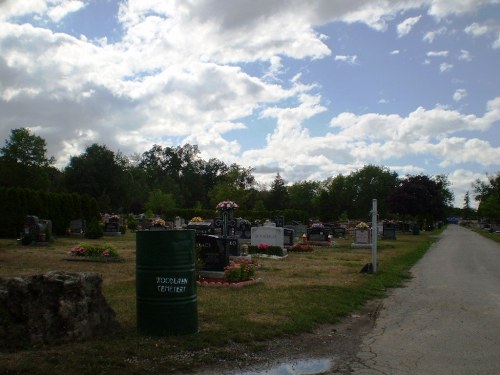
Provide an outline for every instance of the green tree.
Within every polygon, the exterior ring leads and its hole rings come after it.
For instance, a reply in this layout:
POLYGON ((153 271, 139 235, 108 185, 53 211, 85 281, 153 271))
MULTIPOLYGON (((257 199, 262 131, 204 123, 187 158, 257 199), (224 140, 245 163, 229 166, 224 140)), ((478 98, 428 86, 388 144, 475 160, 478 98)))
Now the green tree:
POLYGON ((470 195, 469 191, 467 191, 464 196, 464 202, 462 210, 462 217, 467 220, 471 218, 472 216, 473 211, 470 204, 470 195))
POLYGON ((93 144, 86 148, 84 153, 79 156, 72 157, 69 164, 64 171, 66 188, 70 191, 89 195, 97 200, 102 211, 123 211, 123 197, 126 196, 127 188, 127 176, 125 169, 127 162, 125 158, 120 154, 116 154, 103 145, 93 144))
POLYGON ((53 157, 48 158, 46 154, 46 141, 39 136, 32 134, 30 130, 26 128, 12 129, 10 138, 5 141, 5 146, 0 149, 0 186, 11 187, 24 187, 35 188, 39 190, 49 190, 51 185, 51 179, 56 180, 59 175, 57 170, 52 166, 55 160, 53 157))
POLYGON ((393 211, 405 217, 416 219, 421 226, 426 221, 430 226, 437 220, 444 220, 450 195, 453 196, 448 190, 446 181, 442 176, 439 178, 433 178, 423 175, 408 176, 400 181, 400 183, 391 196, 390 200, 393 211))
POLYGON ((168 212, 176 207, 176 203, 174 197, 171 195, 173 194, 165 193, 157 189, 150 193, 148 199, 146 203, 145 208, 163 216, 167 214, 168 212))
POLYGON ((286 187, 284 179, 283 179, 278 172, 271 186, 267 199, 266 206, 269 210, 282 210, 288 208, 289 202, 289 196, 287 187, 286 187))
POLYGON ((479 202, 478 211, 478 216, 492 221, 496 221, 500 220, 500 172, 497 172, 496 175, 487 175, 488 182, 484 182, 478 179, 473 184, 475 195, 475 199, 479 202))

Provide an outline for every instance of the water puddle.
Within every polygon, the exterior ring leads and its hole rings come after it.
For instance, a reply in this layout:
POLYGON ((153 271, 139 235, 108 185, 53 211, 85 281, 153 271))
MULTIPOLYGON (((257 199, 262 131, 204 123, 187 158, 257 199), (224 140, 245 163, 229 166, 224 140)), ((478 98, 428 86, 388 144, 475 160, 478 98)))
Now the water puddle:
POLYGON ((235 373, 232 375, 310 375, 321 374, 329 370, 332 366, 332 359, 328 358, 316 358, 316 359, 292 361, 284 363, 278 364, 277 366, 264 370, 257 372, 252 371, 248 372, 235 373))

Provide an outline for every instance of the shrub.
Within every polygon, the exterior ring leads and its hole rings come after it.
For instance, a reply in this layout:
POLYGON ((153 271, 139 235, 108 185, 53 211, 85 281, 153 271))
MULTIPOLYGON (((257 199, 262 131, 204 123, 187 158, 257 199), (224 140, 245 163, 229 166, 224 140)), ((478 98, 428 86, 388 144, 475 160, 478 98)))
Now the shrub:
POLYGON ((237 261, 231 261, 228 266, 225 267, 224 272, 224 277, 225 281, 232 282, 237 282, 244 281, 252 279, 255 275, 256 271, 256 264, 250 261, 242 260, 237 261))
POLYGON ((116 249, 113 245, 108 244, 102 245, 97 245, 93 246, 85 243, 81 243, 71 249, 70 254, 74 256, 100 257, 119 257, 118 253, 116 249))
POLYGON ((104 234, 103 228, 101 226, 98 222, 98 221, 94 219, 94 220, 91 221, 86 230, 85 235, 86 238, 93 239, 101 238, 104 234))
POLYGON ((249 254, 261 254, 279 256, 284 256, 284 251, 281 247, 277 246, 272 246, 265 244, 261 244, 258 246, 252 245, 248 247, 248 250, 249 254))

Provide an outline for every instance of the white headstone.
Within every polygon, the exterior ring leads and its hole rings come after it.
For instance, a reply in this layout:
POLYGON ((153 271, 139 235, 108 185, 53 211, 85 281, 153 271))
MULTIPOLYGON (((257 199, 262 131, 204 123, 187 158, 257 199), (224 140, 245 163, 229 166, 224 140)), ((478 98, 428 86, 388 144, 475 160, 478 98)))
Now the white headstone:
POLYGON ((263 226, 261 227, 251 227, 251 245, 257 246, 261 244, 266 244, 272 246, 278 246, 284 249, 284 228, 280 227, 263 226))

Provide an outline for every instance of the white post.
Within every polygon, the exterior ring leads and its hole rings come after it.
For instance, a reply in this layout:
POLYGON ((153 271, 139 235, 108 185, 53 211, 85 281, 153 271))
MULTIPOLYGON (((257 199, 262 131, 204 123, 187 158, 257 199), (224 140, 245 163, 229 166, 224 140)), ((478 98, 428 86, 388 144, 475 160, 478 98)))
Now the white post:
POLYGON ((372 199, 372 251, 371 255, 372 261, 372 269, 373 273, 377 273, 377 242, 378 234, 377 211, 377 199, 372 199))

